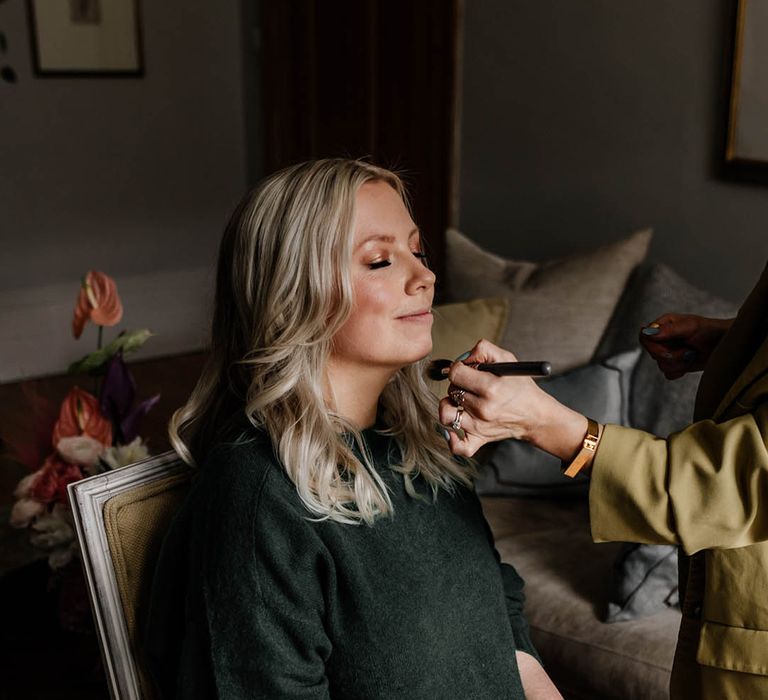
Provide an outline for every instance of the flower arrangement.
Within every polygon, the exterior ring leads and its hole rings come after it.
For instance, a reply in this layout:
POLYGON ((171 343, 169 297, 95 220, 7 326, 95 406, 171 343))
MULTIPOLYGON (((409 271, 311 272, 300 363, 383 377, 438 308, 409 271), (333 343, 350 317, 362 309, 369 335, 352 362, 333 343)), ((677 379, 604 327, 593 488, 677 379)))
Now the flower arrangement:
POLYGON ((21 528, 30 527, 30 543, 47 552, 50 568, 58 569, 66 565, 78 551, 66 489, 68 484, 93 474, 123 466, 148 456, 147 446, 138 434, 138 422, 159 400, 159 394, 137 403, 135 383, 123 359, 124 355, 141 347, 151 334, 147 329, 120 332, 108 345, 103 345, 103 328, 116 326, 123 317, 123 308, 114 280, 99 271, 89 271, 82 281, 72 320, 72 331, 75 338, 79 339, 88 321, 98 326, 97 349, 71 365, 68 370, 72 374, 86 373, 94 377, 94 392, 90 393, 77 386, 73 387, 62 402, 52 429, 33 450, 16 447, 16 451, 33 472, 20 481, 14 493, 16 500, 10 515, 10 525, 21 528), (42 453, 46 456, 41 462, 33 455, 42 453))

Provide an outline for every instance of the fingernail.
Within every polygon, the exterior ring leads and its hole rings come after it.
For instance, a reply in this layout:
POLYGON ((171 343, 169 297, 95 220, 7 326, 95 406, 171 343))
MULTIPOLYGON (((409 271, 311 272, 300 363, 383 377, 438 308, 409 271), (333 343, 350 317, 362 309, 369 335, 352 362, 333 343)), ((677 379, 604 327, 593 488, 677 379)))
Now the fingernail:
POLYGON ((441 427, 441 431, 443 436, 446 441, 446 442, 450 443, 450 434, 447 429, 441 427))
POLYGON ((659 333, 661 328, 657 327, 650 327, 650 326, 642 329, 641 331, 644 335, 649 336, 653 336, 659 333))
POLYGON ((664 359, 672 359, 673 357, 672 353, 668 352, 665 352, 661 354, 664 359))
POLYGON ((683 355, 683 361, 687 363, 689 363, 693 361, 697 356, 697 351, 693 350, 687 350, 683 355))
POLYGON ((456 362, 460 362, 466 359, 471 355, 470 351, 466 351, 459 356, 455 359, 456 362))
POLYGON ((447 376, 448 375, 450 371, 450 367, 446 367, 441 370, 441 374, 445 376, 447 376))

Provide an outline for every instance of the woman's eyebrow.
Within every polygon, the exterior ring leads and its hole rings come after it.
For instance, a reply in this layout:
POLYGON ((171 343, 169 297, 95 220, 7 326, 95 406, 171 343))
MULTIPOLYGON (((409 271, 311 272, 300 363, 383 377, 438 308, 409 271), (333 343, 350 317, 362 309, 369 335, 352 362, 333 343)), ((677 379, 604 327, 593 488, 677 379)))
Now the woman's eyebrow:
MULTIPOLYGON (((390 234, 372 234, 367 236, 357 244, 356 248, 359 248, 372 241, 378 241, 388 243, 393 243, 396 241, 396 237, 390 234)), ((410 231, 408 235, 409 242, 414 236, 418 236, 420 233, 418 227, 416 227, 410 231)))

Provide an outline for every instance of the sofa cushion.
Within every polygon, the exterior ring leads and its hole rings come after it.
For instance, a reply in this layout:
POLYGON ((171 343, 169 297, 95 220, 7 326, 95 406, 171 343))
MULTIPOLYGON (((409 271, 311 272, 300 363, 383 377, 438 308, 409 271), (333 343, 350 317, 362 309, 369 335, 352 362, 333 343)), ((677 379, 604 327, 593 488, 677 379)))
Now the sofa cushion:
POLYGON ((530 625, 531 635, 546 669, 564 696, 570 699, 666 700, 680 617, 679 611, 671 608, 652 616, 611 625, 602 622, 610 581, 609 573, 621 544, 594 544, 590 537, 587 503, 579 500, 552 501, 511 498, 482 498, 484 511, 493 532, 500 557, 515 567, 525 581, 525 615, 530 625))
MULTIPOLYGON (((597 360, 637 347, 640 328, 666 312, 693 313, 709 317, 726 318, 736 315, 737 307, 695 287, 667 266, 660 264, 643 264, 633 273, 600 342, 595 354, 597 360)), ((644 352, 637 364, 632 383, 632 402, 629 419, 629 425, 664 437, 688 425, 692 418, 696 392, 700 375, 694 372, 674 381, 666 380, 656 363, 644 352)))
POLYGON ((617 555, 614 565, 613 582, 607 608, 605 622, 619 622, 654 614, 666 608, 679 605, 678 581, 678 558, 677 548, 672 546, 630 543, 625 543, 617 555))
MULTIPOLYGON (((433 312, 434 318, 432 332, 433 346, 431 357, 452 360, 473 347, 479 339, 484 338, 496 344, 499 340, 508 316, 508 303, 502 298, 482 298, 460 303, 446 304, 434 307, 433 312)), ((447 394, 448 381, 436 382, 429 381, 430 388, 440 399, 447 394)))
POLYGON ((509 317, 500 344, 515 353, 521 360, 545 360, 551 362, 556 373, 587 364, 592 358, 631 272, 645 257, 651 237, 651 230, 640 231, 623 240, 570 257, 542 263, 505 259, 483 249, 456 230, 448 229, 446 242, 447 280, 452 301, 462 301, 478 297, 501 296, 508 300, 510 307, 509 317))
MULTIPOLYGON (((587 497, 589 482, 584 478, 573 479, 562 475, 560 460, 522 441, 509 439, 498 443, 486 452, 479 465, 479 477, 475 485, 479 495, 512 495, 550 498, 573 497, 587 497)), ((603 423, 626 424, 629 410, 631 374, 640 354, 640 349, 634 349, 594 364, 590 364, 540 382, 541 388, 564 404, 603 423)))

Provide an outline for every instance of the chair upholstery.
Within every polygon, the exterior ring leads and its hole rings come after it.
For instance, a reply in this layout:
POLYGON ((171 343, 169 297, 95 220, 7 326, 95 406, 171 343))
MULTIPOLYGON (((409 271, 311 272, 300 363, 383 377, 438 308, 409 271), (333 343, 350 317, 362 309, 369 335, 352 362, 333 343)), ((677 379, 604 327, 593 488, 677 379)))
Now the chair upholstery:
POLYGON ((192 472, 172 451, 129 466, 74 483, 68 487, 94 614, 97 626, 107 678, 114 698, 153 698, 151 681, 145 670, 138 638, 146 615, 152 575, 164 533, 189 486, 192 472))

